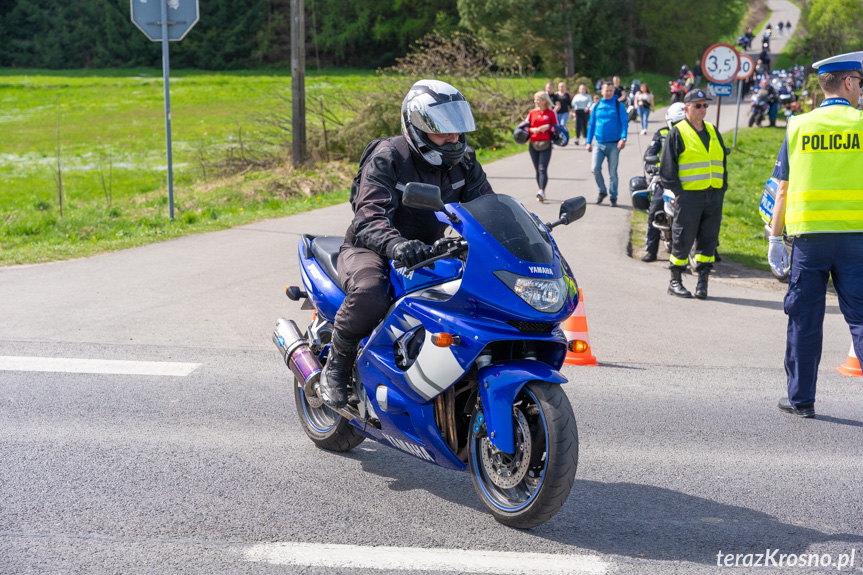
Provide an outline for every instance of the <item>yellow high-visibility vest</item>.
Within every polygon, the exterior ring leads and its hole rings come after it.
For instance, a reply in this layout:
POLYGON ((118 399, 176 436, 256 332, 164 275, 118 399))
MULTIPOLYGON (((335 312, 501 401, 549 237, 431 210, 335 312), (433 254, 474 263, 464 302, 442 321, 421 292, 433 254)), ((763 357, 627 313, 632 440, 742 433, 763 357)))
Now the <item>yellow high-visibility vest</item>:
POLYGON ((863 148, 863 113, 847 105, 831 105, 815 109, 809 113, 790 118, 787 134, 789 159, 789 184, 786 202, 785 222, 788 235, 837 232, 863 232, 863 148))
POLYGON ((683 138, 685 148, 678 158, 678 174, 683 190, 705 190, 709 188, 721 189, 724 184, 724 151, 720 145, 715 127, 711 123, 703 122, 710 137, 709 148, 705 149, 703 142, 694 128, 686 121, 682 121, 675 125, 683 138))

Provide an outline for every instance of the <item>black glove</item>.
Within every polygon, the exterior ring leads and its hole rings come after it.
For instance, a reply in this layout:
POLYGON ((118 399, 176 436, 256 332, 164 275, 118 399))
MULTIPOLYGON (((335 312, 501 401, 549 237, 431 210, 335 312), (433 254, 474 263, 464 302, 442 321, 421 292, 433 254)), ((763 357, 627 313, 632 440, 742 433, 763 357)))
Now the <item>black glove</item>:
POLYGON ((399 261, 406 267, 412 267, 431 257, 431 247, 418 240, 407 240, 395 245, 392 249, 392 259, 399 261))

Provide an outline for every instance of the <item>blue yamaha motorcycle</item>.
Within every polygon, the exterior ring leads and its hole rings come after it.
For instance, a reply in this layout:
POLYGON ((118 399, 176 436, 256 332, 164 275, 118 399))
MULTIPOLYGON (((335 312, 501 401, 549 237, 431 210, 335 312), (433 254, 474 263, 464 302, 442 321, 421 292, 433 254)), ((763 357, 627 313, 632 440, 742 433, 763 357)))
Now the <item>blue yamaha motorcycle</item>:
POLYGON ((570 403, 559 385, 567 381, 559 372, 568 349, 584 350, 585 342, 567 340, 559 324, 572 314, 579 298, 575 278, 550 234, 553 227, 580 219, 586 210, 583 196, 563 202, 558 221, 544 224, 513 198, 503 195, 486 195, 466 203, 443 205, 437 186, 411 182, 402 193, 405 206, 435 211, 439 221, 449 224, 448 237, 438 243, 431 259, 407 269, 391 261, 394 302, 383 320, 361 344, 354 370, 350 404, 337 410, 322 403, 316 387, 329 352, 334 318, 345 296, 335 267, 342 237, 303 235, 298 248, 303 287, 291 286, 286 291, 289 298, 316 312, 304 333, 290 320, 280 318, 272 338, 294 376, 295 403, 304 432, 321 448, 343 453, 369 438, 445 468, 469 471, 479 498, 499 522, 518 528, 530 528, 546 522, 561 508, 569 494, 576 471, 578 455, 577 427, 570 403))

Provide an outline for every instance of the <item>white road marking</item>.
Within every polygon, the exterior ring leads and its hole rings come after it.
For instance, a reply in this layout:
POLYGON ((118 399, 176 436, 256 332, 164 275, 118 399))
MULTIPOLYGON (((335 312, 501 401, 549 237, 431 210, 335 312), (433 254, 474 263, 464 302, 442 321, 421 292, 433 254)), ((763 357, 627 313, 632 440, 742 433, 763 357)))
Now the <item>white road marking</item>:
POLYGON ((551 554, 443 549, 408 548, 280 542, 256 544, 245 553, 246 560, 281 565, 295 565, 350 569, 364 569, 462 572, 504 574, 538 573, 549 574, 603 574, 608 566, 607 562, 597 556, 568 554, 551 554))
POLYGON ((183 377, 188 375, 203 364, 195 363, 137 361, 90 359, 13 356, 0 356, 0 371, 27 371, 127 375, 179 376, 183 377))

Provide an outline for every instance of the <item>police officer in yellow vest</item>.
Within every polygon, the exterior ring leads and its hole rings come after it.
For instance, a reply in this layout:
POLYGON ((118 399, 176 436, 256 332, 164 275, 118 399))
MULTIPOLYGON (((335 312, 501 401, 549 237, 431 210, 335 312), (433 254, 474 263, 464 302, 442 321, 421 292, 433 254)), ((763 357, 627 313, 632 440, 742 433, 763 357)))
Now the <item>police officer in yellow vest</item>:
POLYGON ((663 187, 674 192, 677 197, 672 231, 671 276, 668 293, 680 297, 691 298, 692 294, 682 284, 681 275, 687 266, 693 242, 696 246, 696 270, 699 276, 694 296, 700 299, 707 298, 708 278, 714 262, 720 227, 724 194, 727 187, 726 156, 724 142, 716 127, 704 120, 710 98, 699 88, 687 93, 684 99, 686 119, 676 124, 670 131, 661 159, 660 176, 663 187))
POLYGON ((818 71, 818 82, 825 96, 824 103, 812 112, 789 119, 786 135, 772 175, 779 180, 769 241, 768 261, 777 274, 788 273, 789 281, 784 307, 788 320, 785 362, 788 396, 779 400, 779 409, 806 418, 813 418, 818 366, 820 362, 828 276, 832 275, 841 310, 849 326, 856 355, 863 358, 863 179, 863 113, 853 108, 863 92, 863 51, 833 57, 813 64, 818 71), (783 229, 794 238, 789 271, 788 254, 783 243, 783 229))

